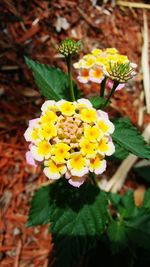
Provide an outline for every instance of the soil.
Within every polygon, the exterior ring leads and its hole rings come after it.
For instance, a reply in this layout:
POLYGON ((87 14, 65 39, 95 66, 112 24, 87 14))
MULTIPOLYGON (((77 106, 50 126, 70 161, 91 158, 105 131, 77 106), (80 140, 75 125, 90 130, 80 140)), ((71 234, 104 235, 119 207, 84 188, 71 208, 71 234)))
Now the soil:
MULTIPOLYGON (((0 74, 1 117, 0 124, 0 167, 1 171, 0 182, 0 206, 2 217, 0 224, 1 241, 0 246, 0 263, 1 267, 44 267, 48 266, 48 258, 53 248, 52 240, 47 226, 28 228, 25 225, 30 205, 31 198, 35 190, 47 181, 40 168, 35 168, 28 165, 25 160, 25 154, 28 145, 24 139, 23 134, 28 125, 28 121, 39 114, 40 107, 44 100, 39 93, 31 73, 25 64, 23 56, 27 56, 42 63, 57 66, 65 71, 66 67, 64 62, 57 50, 59 42, 65 38, 70 37, 76 40, 81 40, 83 44, 83 49, 81 56, 94 48, 100 48, 115 47, 122 53, 128 56, 130 60, 138 64, 137 75, 135 79, 131 81, 127 84, 126 89, 118 92, 114 96, 111 108, 108 110, 111 115, 128 116, 135 125, 142 131, 150 121, 150 117, 146 112, 145 105, 145 101, 143 97, 143 82, 141 66, 142 35, 143 23, 143 9, 126 8, 115 4, 116 1, 95 1, 69 0, 47 1, 33 0, 29 1, 21 0, 16 1, 10 0, 3 0, 0 4, 0 74), (144 110, 142 122, 139 128, 138 124, 141 107, 144 110)), ((98 94, 98 88, 95 84, 91 85, 80 85, 85 97, 98 94)), ((126 190, 128 187, 138 188, 139 184, 131 171, 125 185, 126 190)), ((150 13, 147 9, 148 25, 150 25, 150 13)), ((77 73, 73 71, 74 79, 76 79, 77 73)), ((116 171, 113 167, 111 175, 116 171)))

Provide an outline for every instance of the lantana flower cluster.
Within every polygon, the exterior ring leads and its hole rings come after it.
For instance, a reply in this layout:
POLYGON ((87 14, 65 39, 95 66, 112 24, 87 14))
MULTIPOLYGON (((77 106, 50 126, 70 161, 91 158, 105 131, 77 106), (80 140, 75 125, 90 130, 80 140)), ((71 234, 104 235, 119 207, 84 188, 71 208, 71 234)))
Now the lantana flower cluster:
POLYGON ((79 70, 79 74, 77 78, 81 83, 86 83, 90 81, 93 82, 97 83, 101 83, 105 77, 108 77, 108 88, 112 88, 115 80, 119 82, 118 88, 116 88, 117 90, 121 89, 125 86, 125 82, 130 79, 137 74, 136 73, 134 69, 138 66, 137 65, 129 60, 127 56, 120 54, 117 49, 113 48, 108 48, 104 50, 98 49, 93 49, 91 53, 84 55, 79 61, 74 64, 74 68, 79 70))
POLYGON ((44 167, 43 171, 49 179, 58 179, 64 175, 73 186, 79 187, 87 178, 87 173, 92 172, 96 174, 96 175, 101 174, 106 170, 106 163, 105 156, 109 156, 113 154, 115 150, 114 145, 110 136, 114 130, 114 125, 109 119, 107 113, 101 110, 95 110, 89 100, 85 99, 80 99, 75 102, 70 102, 65 100, 61 100, 57 102, 52 100, 45 101, 41 108, 41 117, 29 121, 29 126, 24 134, 26 141, 30 142, 29 149, 26 155, 28 163, 36 166, 37 162, 40 162, 44 167))

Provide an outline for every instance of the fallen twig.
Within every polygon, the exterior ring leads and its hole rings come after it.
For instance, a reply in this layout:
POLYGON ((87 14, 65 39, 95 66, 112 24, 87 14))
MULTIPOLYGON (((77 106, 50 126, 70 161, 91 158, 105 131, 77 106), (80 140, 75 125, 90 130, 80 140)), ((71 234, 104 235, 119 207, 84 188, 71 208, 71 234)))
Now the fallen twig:
POLYGON ((148 29, 148 25, 146 11, 144 11, 143 14, 144 25, 143 30, 143 41, 142 56, 141 61, 143 76, 143 82, 145 94, 146 106, 147 113, 150 114, 150 80, 149 57, 149 51, 148 29))
POLYGON ((125 1, 117 1, 117 3, 115 4, 122 6, 128 7, 132 8, 130 7, 135 8, 139 8, 150 9, 150 5, 148 4, 140 3, 136 3, 125 1))
MULTIPOLYGON (((114 175, 113 176, 109 181, 106 186, 104 190, 108 192, 109 191, 111 191, 115 193, 121 189, 124 183, 128 173, 138 158, 138 157, 132 154, 130 154, 121 164, 114 175)), ((145 129, 143 133, 143 136, 146 141, 149 142, 150 138, 150 124, 148 124, 148 125, 145 129)))

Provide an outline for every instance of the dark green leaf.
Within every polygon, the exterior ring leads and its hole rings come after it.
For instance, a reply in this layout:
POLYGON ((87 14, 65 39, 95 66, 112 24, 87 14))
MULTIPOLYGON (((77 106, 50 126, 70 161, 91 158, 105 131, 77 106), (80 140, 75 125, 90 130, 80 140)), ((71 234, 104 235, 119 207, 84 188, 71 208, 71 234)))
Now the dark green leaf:
POLYGON ((95 109, 99 109, 103 107, 106 100, 105 99, 105 98, 97 96, 93 96, 89 98, 89 100, 95 109))
POLYGON ((36 191, 32 199, 31 206, 29 214, 29 217, 26 225, 28 226, 32 226, 45 224, 49 222, 50 204, 50 186, 43 186, 45 187, 41 187, 37 192, 36 191))
POLYGON ((95 243, 101 234, 103 232, 108 219, 107 204, 107 199, 105 193, 101 192, 95 187, 90 184, 84 184, 81 188, 77 189, 69 187, 67 191, 59 190, 59 199, 57 202, 55 210, 51 215, 51 219, 52 223, 50 230, 53 236, 55 247, 57 260, 56 261, 55 266, 67 267, 71 267, 75 263, 91 248, 95 245, 95 243))
POLYGON ((26 63, 31 70, 32 70, 36 83, 40 90, 43 96, 44 96, 49 99, 53 99, 53 100, 57 101, 61 99, 65 99, 69 100, 68 87, 68 81, 67 76, 64 72, 59 69, 54 67, 50 67, 47 65, 39 63, 30 59, 26 57, 25 59, 26 63))
POLYGON ((113 140, 121 146, 126 150, 136 155, 141 158, 143 158, 150 159, 150 148, 144 140, 137 129, 137 128, 134 127, 129 120, 125 118, 120 118, 122 119, 119 119, 114 122, 115 126, 115 131, 112 135, 113 140))
POLYGON ((142 208, 141 208, 136 216, 130 220, 126 222, 127 231, 130 242, 134 244, 138 247, 142 247, 145 249, 150 250, 150 210, 149 210, 142 208))
MULTIPOLYGON (((129 151, 128 151, 123 147, 119 144, 114 141, 115 149, 115 153, 111 156, 112 160, 114 159, 115 161, 115 159, 120 161, 121 159, 121 161, 125 159, 129 154, 129 151)), ((109 157, 108 158, 109 160, 109 157)))
POLYGON ((150 213, 150 189, 149 189, 145 192, 144 199, 142 207, 147 208, 145 209, 149 209, 148 213, 149 211, 150 213))
POLYGON ((112 242, 112 246, 113 252, 117 252, 118 250, 122 249, 127 245, 126 228, 123 224, 124 223, 118 220, 118 221, 113 220, 110 224, 109 224, 107 233, 110 241, 112 242))
POLYGON ((87 182, 79 188, 75 188, 68 184, 66 179, 63 178, 48 187, 43 187, 36 192, 33 198, 28 221, 28 226, 36 225, 51 222, 50 230, 52 234, 55 246, 57 260, 56 261, 55 266, 70 267, 80 259, 87 251, 93 247, 105 228, 108 220, 108 204, 106 194, 94 186, 87 182))
POLYGON ((150 165, 146 165, 148 166, 135 167, 134 170, 139 176, 145 180, 145 181, 150 182, 150 165))
POLYGON ((134 199, 133 192, 132 190, 128 190, 124 196, 122 196, 120 203, 120 205, 118 207, 118 212, 119 212, 121 217, 125 219, 128 219, 133 217, 138 213, 138 209, 135 205, 134 199))

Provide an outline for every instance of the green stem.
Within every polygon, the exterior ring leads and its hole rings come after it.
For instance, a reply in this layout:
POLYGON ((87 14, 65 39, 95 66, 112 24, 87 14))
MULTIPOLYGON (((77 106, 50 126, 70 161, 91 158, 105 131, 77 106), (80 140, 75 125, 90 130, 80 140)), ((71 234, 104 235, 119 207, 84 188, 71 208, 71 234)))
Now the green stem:
POLYGON ((100 97, 104 97, 105 88, 107 79, 107 77, 105 77, 102 82, 101 84, 100 93, 100 97))
POLYGON ((104 107, 106 107, 109 101, 113 95, 116 89, 119 84, 119 82, 118 81, 114 81, 114 83, 113 88, 112 88, 110 93, 107 99, 106 100, 105 105, 104 103, 104 107))
POLYGON ((68 71, 68 79, 69 83, 70 95, 72 101, 73 101, 77 100, 75 98, 73 86, 72 73, 72 58, 70 54, 67 58, 66 56, 66 60, 68 71))
POLYGON ((97 187, 99 187, 97 181, 96 182, 96 177, 94 173, 90 172, 89 174, 89 178, 90 177, 93 184, 94 185, 97 187))

